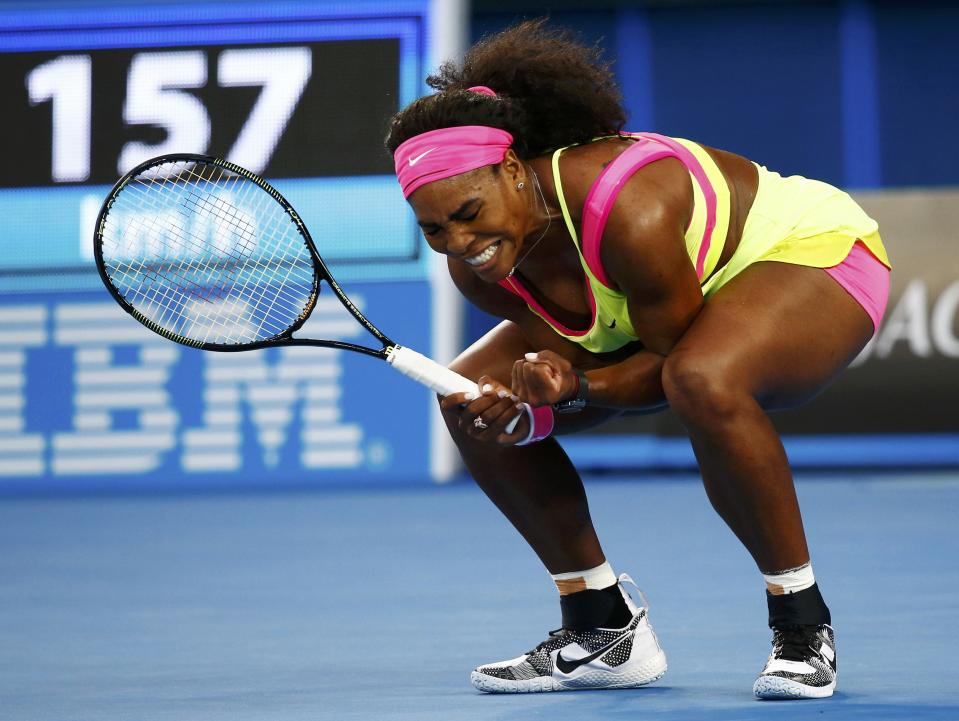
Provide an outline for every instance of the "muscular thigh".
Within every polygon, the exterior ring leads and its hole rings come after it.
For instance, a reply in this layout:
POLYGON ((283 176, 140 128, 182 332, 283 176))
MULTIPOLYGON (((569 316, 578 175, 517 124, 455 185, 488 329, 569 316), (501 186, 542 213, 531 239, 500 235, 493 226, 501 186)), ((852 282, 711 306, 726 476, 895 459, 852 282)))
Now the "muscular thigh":
POLYGON ((730 381, 744 386, 767 408, 781 408, 796 405, 812 397, 832 381, 855 357, 873 334, 872 322, 861 306, 822 269, 767 261, 750 266, 709 299, 700 315, 669 356, 693 358, 730 381))

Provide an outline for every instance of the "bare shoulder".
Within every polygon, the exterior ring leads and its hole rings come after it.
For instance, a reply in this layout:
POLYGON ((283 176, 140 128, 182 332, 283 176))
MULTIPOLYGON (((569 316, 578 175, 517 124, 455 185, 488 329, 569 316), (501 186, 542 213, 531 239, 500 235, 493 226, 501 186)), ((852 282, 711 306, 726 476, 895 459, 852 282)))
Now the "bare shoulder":
MULTIPOLYGON (((601 258, 608 275, 615 281, 618 267, 627 267, 645 259, 672 255, 671 251, 677 243, 682 247, 682 239, 692 214, 693 192, 689 174, 682 162, 674 158, 662 158, 643 167, 628 179, 618 193, 604 230, 601 248, 601 258)), ((631 145, 629 140, 610 140, 572 149, 563 156, 561 170, 566 199, 575 222, 581 224, 582 212, 589 191, 606 166, 631 145)))
MULTIPOLYGON (((583 206, 591 188, 605 168, 627 149, 631 144, 628 139, 607 139, 569 148, 561 155, 559 165, 563 194, 570 213, 577 225, 581 220, 583 206)), ((544 187, 548 185, 551 194, 557 195, 553 177, 550 171, 543 180, 544 187)))

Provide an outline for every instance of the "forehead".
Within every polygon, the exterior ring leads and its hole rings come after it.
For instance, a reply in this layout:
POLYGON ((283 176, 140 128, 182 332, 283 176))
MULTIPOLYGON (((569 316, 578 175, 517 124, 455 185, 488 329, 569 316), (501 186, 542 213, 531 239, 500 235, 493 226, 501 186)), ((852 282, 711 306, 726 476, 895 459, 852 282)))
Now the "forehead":
POLYGON ((471 198, 482 198, 497 184, 491 165, 479 169, 426 184, 417 189, 408 199, 411 206, 418 216, 441 216, 445 219, 449 214, 461 206, 463 202, 471 198))

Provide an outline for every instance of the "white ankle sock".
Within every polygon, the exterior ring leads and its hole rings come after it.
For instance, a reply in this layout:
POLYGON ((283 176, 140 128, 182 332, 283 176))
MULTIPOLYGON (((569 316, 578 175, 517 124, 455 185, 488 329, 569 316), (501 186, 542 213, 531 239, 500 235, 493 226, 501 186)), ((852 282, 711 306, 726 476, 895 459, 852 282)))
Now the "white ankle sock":
POLYGON ((599 566, 586 570, 552 574, 551 577, 555 582, 561 596, 589 589, 603 589, 615 584, 617 579, 609 563, 605 562, 599 566))
POLYGON ((815 582, 811 562, 799 567, 778 572, 774 574, 763 574, 768 592, 772 595, 782 595, 794 593, 811 587, 815 582))

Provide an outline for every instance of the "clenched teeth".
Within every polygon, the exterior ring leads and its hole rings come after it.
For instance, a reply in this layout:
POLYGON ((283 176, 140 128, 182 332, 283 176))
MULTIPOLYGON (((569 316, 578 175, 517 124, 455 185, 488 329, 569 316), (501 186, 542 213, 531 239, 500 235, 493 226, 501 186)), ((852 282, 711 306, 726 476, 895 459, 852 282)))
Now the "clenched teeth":
POLYGON ((466 258, 465 261, 472 266, 479 266, 491 259, 499 247, 499 242, 497 241, 489 246, 482 252, 472 257, 466 258))

